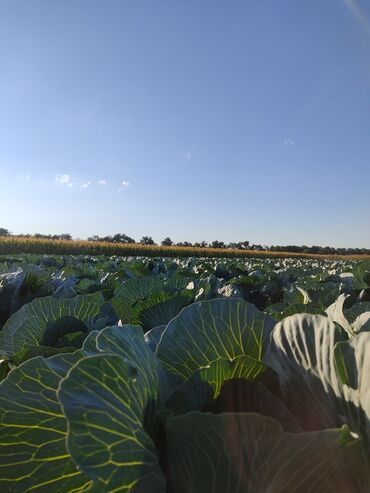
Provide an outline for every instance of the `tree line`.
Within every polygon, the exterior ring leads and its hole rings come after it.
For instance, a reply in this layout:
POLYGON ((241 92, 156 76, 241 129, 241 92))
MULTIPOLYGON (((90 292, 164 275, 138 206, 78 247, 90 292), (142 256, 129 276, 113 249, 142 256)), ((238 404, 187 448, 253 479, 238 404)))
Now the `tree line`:
POLYGON ((13 235, 8 229, 4 228, 0 228, 0 237, 8 237, 15 236, 25 238, 36 238, 40 239, 61 240, 73 240, 72 235, 68 233, 58 234, 50 235, 52 234, 40 234, 42 233, 28 234, 30 233, 25 234, 13 235))
MULTIPOLYGON (((370 249, 364 248, 338 248, 327 246, 323 247, 319 246, 308 246, 304 245, 300 246, 295 245, 277 246, 269 246, 257 244, 252 244, 248 241, 234 242, 226 243, 222 241, 215 240, 211 242, 202 241, 193 243, 187 241, 174 243, 170 237, 166 237, 159 244, 163 246, 171 246, 192 247, 226 249, 249 250, 280 252, 316 254, 359 255, 370 255, 370 249)), ((113 235, 103 236, 95 235, 88 237, 87 241, 96 242, 120 243, 132 244, 157 245, 151 236, 143 236, 139 242, 124 233, 118 233, 113 235)), ((72 235, 68 233, 58 234, 53 235, 47 234, 36 233, 34 234, 21 234, 16 236, 27 238, 32 238, 73 241, 72 235)), ((0 237, 9 237, 14 235, 6 228, 0 228, 0 237)))
MULTIPOLYGON (((212 248, 225 248, 245 250, 254 249, 264 250, 265 248, 261 245, 251 245, 249 241, 245 241, 236 243, 229 243, 227 244, 221 241, 216 240, 209 243, 205 241, 192 243, 187 241, 174 243, 169 236, 167 237, 159 243, 163 246, 176 246, 189 247, 212 248)), ((137 243, 134 239, 124 234, 115 234, 117 235, 101 237, 97 235, 88 238, 88 241, 101 241, 117 243, 137 243)), ((157 245, 151 236, 143 236, 138 243, 146 245, 157 245)))

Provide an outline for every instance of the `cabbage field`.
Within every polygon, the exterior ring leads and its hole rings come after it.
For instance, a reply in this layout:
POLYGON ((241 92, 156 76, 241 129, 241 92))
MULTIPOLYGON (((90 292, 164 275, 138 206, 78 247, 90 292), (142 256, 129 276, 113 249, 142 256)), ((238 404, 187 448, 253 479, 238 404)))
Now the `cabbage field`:
POLYGON ((0 492, 105 493, 365 493, 370 491, 370 261, 284 258, 182 259, 102 256, 2 255, 0 265, 0 492))

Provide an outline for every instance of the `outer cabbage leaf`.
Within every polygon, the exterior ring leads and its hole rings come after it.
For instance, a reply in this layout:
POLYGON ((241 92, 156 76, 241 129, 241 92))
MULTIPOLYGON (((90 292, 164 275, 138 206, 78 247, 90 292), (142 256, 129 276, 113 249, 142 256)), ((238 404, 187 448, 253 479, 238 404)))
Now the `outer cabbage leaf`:
POLYGON ((353 274, 353 289, 357 290, 361 290, 366 289, 370 287, 370 261, 361 261, 363 262, 358 262, 354 265, 352 270, 353 274))
POLYGON ((211 300, 195 303, 186 308, 176 317, 170 321, 165 330, 157 347, 156 353, 166 369, 187 378, 195 371, 208 365, 219 358, 231 360, 244 355, 260 360, 266 346, 275 323, 272 317, 259 311, 255 306, 239 299, 215 299, 211 300))
POLYGON ((288 305, 294 305, 298 304, 303 305, 309 304, 311 301, 309 294, 303 289, 297 286, 292 285, 289 289, 285 291, 284 295, 284 299, 288 305))
POLYGON ((370 311, 368 312, 362 313, 362 314, 358 316, 353 324, 353 328, 355 333, 357 334, 361 332, 368 331, 370 331, 370 311))
POLYGON ((120 296, 115 296, 110 300, 110 304, 111 304, 113 309, 117 316, 121 321, 122 324, 126 324, 131 322, 132 316, 132 308, 130 303, 120 296))
POLYGON ((90 353, 97 353, 98 351, 96 344, 96 340, 99 333, 99 331, 95 330, 94 330, 90 332, 89 333, 85 339, 82 346, 82 350, 86 355, 90 353))
POLYGON ((166 409, 171 411, 175 414, 184 414, 191 411, 201 411, 215 399, 219 396, 221 389, 225 382, 236 378, 240 378, 253 380, 266 370, 266 365, 260 361, 247 356, 240 356, 231 361, 221 358, 211 363, 206 367, 200 369, 192 374, 189 379, 178 387, 171 395, 166 405, 166 409))
POLYGON ((60 381, 68 371, 84 354, 79 353, 57 355, 47 359, 37 357, 27 361, 9 373, 8 377, 0 384, 0 491, 19 493, 48 491, 50 489, 57 493, 80 492, 92 482, 77 469, 66 450, 67 424, 56 396, 56 392, 60 381))
POLYGON ((153 328, 147 332, 146 332, 144 337, 146 342, 147 343, 149 348, 154 352, 155 352, 159 342, 165 329, 166 329, 166 325, 162 325, 153 328))
POLYGON ((351 325, 347 319, 344 313, 344 303, 348 295, 346 294, 341 294, 335 302, 327 308, 326 312, 329 318, 330 319, 337 323, 346 331, 349 338, 354 337, 355 333, 351 325))
POLYGON ((194 300, 194 296, 191 290, 184 290, 180 293, 162 292, 157 292, 150 296, 146 299, 137 303, 133 309, 131 323, 142 326, 146 331, 161 325, 165 325, 173 318, 178 315, 180 311, 194 300))
POLYGON ((300 283, 302 287, 306 290, 310 297, 312 304, 324 310, 338 298, 341 293, 340 288, 340 283, 327 281, 323 282, 316 279, 311 279, 309 276, 307 271, 305 271, 304 276, 300 272, 300 283))
POLYGON ((54 346, 60 338, 76 331, 87 330, 87 327, 83 324, 97 315, 103 302, 103 297, 101 293, 95 293, 90 295, 80 296, 73 299, 58 299, 51 297, 39 298, 24 306, 9 318, 0 334, 0 354, 9 359, 15 354, 35 346, 54 346), (60 319, 68 320, 71 322, 65 324, 59 323, 60 319))
POLYGON ((220 393, 214 401, 205 409, 214 413, 237 412, 254 412, 277 419, 283 427, 285 431, 296 432, 302 431, 295 419, 281 400, 277 396, 270 392, 266 386, 257 380, 243 379, 234 379, 226 382, 223 386, 220 393))
POLYGON ((366 438, 368 449, 370 454, 370 332, 363 332, 350 341, 341 342, 336 345, 334 354, 335 358, 335 363, 341 382, 343 386, 342 390, 343 398, 342 403, 344 409, 343 411, 352 429, 366 438))
POLYGON ((139 301, 147 298, 151 294, 163 290, 164 282, 162 278, 155 276, 144 276, 146 277, 141 277, 129 279, 125 280, 121 286, 116 289, 114 293, 116 297, 121 297, 123 300, 131 305, 133 305, 139 301))
POLYGON ((358 302, 360 303, 356 303, 346 310, 345 309, 345 314, 348 321, 352 324, 355 322, 358 317, 364 313, 369 312, 370 314, 370 302, 358 302))
POLYGON ((310 304, 304 304, 298 303, 296 304, 292 304, 287 307, 276 306, 276 307, 272 306, 266 311, 271 314, 273 318, 279 321, 289 316, 300 313, 315 314, 322 314, 324 313, 322 309, 314 305, 310 304))
POLYGON ((98 350, 121 355, 130 366, 131 375, 135 382, 139 382, 143 389, 145 389, 145 398, 147 402, 145 406, 144 423, 147 430, 153 434, 156 430, 158 421, 157 416, 158 410, 162 408, 170 393, 171 389, 165 371, 157 358, 150 349, 145 341, 143 333, 140 327, 129 325, 108 327, 99 333, 96 340, 96 345, 98 350))
POLYGON ((263 493, 303 493, 314 492, 337 493, 363 493, 370 488, 368 464, 364 460, 361 440, 352 437, 347 428, 305 433, 285 433, 280 424, 272 418, 251 413, 228 413, 222 414, 190 413, 169 419, 166 424, 168 443, 168 462, 170 485, 176 493, 263 493))
POLYGON ((94 481, 93 491, 100 493, 118 491, 126 492, 147 491, 154 493, 164 493, 166 488, 163 474, 159 466, 159 461, 155 445, 144 427, 145 411, 150 402, 152 391, 148 386, 148 381, 143 378, 139 368, 132 365, 119 355, 102 354, 87 357, 74 366, 60 386, 59 397, 69 424, 69 430, 67 444, 69 452, 82 471, 94 481))
POLYGON ((303 429, 310 430, 333 428, 341 425, 339 414, 338 401, 341 397, 341 384, 338 378, 334 362, 334 345, 342 339, 342 332, 336 327, 335 323, 326 317, 318 315, 299 314, 287 318, 277 324, 272 334, 270 346, 263 360, 278 373, 284 401, 303 429))
POLYGON ((348 295, 342 294, 326 311, 329 317, 340 325, 347 333, 350 339, 360 332, 361 332, 370 330, 370 302, 363 302, 357 303, 348 309, 344 310, 344 303, 348 295))

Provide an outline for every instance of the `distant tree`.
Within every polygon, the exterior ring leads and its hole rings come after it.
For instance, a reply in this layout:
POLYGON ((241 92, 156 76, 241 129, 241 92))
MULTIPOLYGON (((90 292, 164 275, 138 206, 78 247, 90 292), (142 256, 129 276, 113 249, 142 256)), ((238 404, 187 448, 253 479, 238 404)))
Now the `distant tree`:
POLYGON ((240 249, 245 249, 245 250, 249 248, 250 244, 250 242, 248 241, 242 241, 237 244, 237 248, 240 249))
POLYGON ((191 247, 193 246, 191 242, 186 241, 184 242, 179 242, 175 245, 179 246, 186 247, 191 247))
POLYGON ((127 235, 122 233, 118 233, 113 236, 113 240, 111 240, 115 243, 135 243, 135 240, 127 235))
POLYGON ((173 241, 168 237, 166 237, 161 243, 162 246, 171 246, 173 245, 173 241))
POLYGON ((254 250, 263 251, 267 249, 263 246, 259 244, 252 244, 250 247, 251 250, 254 250))
POLYGON ((212 242, 211 245, 212 248, 225 248, 226 246, 224 242, 222 241, 220 241, 216 240, 212 242))
POLYGON ((118 233, 113 236, 109 235, 108 236, 100 237, 99 235, 95 235, 88 237, 88 241, 100 242, 119 243, 135 243, 135 240, 127 235, 122 233, 118 233))
POLYGON ((51 234, 46 234, 36 233, 32 235, 28 234, 21 235, 24 237, 28 237, 32 236, 34 238, 40 239, 59 240, 72 240, 72 238, 71 234, 67 233, 50 235, 51 234))
POLYGON ((7 237, 11 236, 11 234, 8 229, 4 228, 0 228, 0 237, 7 237))
POLYGON ((143 236, 140 241, 141 244, 150 245, 154 245, 155 243, 153 239, 152 238, 152 237, 147 236, 143 236))
POLYGON ((230 242, 227 246, 227 248, 235 249, 244 250, 248 249, 250 246, 250 242, 248 241, 244 241, 240 242, 230 242))
POLYGON ((198 242, 194 243, 194 247, 203 248, 207 248, 209 246, 207 242, 205 241, 201 241, 203 242, 198 242))

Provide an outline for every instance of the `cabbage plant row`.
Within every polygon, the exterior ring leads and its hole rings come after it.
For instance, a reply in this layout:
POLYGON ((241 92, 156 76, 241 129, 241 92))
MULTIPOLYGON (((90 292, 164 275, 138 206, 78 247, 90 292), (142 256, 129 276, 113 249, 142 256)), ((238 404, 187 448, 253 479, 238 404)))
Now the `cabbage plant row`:
POLYGON ((280 260, 162 259, 28 255, 0 258, 0 492, 33 492, 232 493, 302 493, 307 492, 364 493, 370 491, 370 265, 364 262, 286 259, 280 260))

